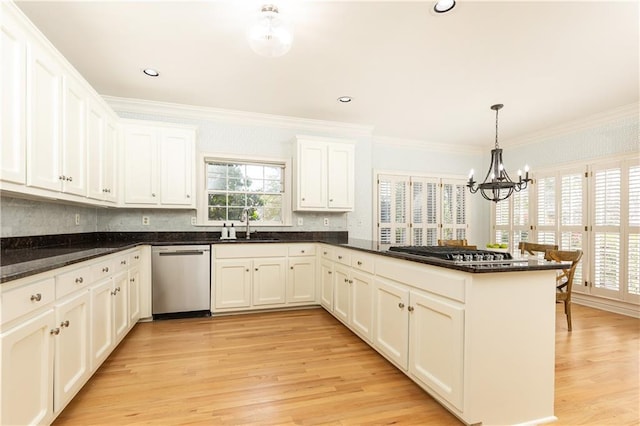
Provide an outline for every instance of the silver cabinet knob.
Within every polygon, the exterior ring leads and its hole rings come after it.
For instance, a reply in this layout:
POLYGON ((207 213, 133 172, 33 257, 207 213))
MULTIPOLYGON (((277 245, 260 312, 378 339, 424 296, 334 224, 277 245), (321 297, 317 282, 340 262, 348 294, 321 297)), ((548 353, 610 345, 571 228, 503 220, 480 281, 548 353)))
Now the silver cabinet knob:
POLYGON ((408 306, 408 308, 407 308, 409 312, 413 312, 414 311, 414 307, 412 306, 408 306))
POLYGON ((134 259, 138 260, 140 258, 137 254, 135 257, 134 255, 134 259))
POLYGON ((42 297, 43 296, 39 293, 38 293, 34 295, 31 295, 30 300, 33 301, 37 302, 41 301, 42 297))
POLYGON ((68 177, 66 180, 70 182, 72 182, 73 178, 72 177, 68 177))
POLYGON ((349 280, 349 282, 348 280, 349 284, 353 284, 353 280, 349 280))
POLYGON ((342 259, 343 257, 339 255, 338 258, 338 259, 342 259))
POLYGON ((328 271, 328 274, 331 275, 332 273, 332 271, 328 271))
POLYGON ((109 272, 109 268, 108 267, 104 267, 102 270, 102 272, 109 272))
POLYGON ((303 196, 302 201, 305 201, 305 198, 303 196))
POLYGON ((60 326, 62 328, 66 327, 68 328, 70 324, 69 320, 66 320, 62 322, 61 321, 60 326))
POLYGON ((50 332, 51 335, 59 335, 60 331, 60 329, 58 328, 54 328, 56 329, 51 329, 50 332))
POLYGON ((75 283, 79 284, 82 283, 83 283, 83 277, 79 277, 75 279, 75 283))
POLYGON ((156 194, 154 193, 151 194, 152 197, 156 197, 156 194))
POLYGON ((328 200, 331 202, 333 202, 333 199, 328 200))
POLYGON ((363 264, 361 261, 357 261, 357 265, 360 266, 363 264))
POLYGON ((399 308, 402 309, 405 307, 404 303, 400 302, 398 305, 399 308))
POLYGON ((247 268, 246 271, 247 272, 249 272, 251 270, 247 268))
POLYGON ((190 195, 188 194, 187 193, 186 198, 190 198, 190 195))
POLYGON ((131 278, 130 281, 131 282, 135 282, 135 278, 131 278))
POLYGON ((60 180, 64 180, 65 178, 65 176, 61 175, 60 175, 58 179, 60 180))
POLYGON ((121 263, 121 265, 126 265, 127 263, 127 261, 126 260, 122 260, 121 263))
POLYGON ((256 268, 255 267, 255 271, 258 271, 260 269, 256 268))

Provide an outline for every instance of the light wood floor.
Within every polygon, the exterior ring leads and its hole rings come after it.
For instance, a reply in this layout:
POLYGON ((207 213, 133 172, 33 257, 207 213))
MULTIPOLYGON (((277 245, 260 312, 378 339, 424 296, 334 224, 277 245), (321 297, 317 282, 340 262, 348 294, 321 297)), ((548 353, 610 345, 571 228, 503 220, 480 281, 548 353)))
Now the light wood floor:
MULTIPOLYGON (((138 324, 57 419, 55 425, 192 424, 224 425, 391 424, 424 425, 457 425, 461 423, 394 367, 322 309, 307 310, 197 319, 164 321, 138 324)), ((555 412, 561 425, 638 425, 640 397, 639 382, 639 320, 574 305, 572 334, 566 331, 566 320, 559 306, 557 315, 556 382, 555 412)))

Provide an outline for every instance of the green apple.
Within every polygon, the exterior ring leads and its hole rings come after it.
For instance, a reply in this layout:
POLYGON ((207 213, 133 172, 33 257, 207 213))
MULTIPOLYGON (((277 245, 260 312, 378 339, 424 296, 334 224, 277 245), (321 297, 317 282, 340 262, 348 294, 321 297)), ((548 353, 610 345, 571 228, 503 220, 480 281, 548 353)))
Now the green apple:
POLYGON ((508 248, 508 244, 504 243, 502 244, 501 245, 500 243, 499 248, 503 249, 507 249, 508 248))

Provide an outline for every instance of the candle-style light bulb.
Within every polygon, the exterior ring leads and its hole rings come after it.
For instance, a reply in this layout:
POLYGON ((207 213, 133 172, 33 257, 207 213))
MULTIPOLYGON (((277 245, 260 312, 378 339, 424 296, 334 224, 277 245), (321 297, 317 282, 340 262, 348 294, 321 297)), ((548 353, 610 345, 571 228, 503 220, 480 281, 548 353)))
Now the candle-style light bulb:
POLYGON ((469 180, 472 180, 474 175, 474 169, 471 169, 469 175, 469 180))

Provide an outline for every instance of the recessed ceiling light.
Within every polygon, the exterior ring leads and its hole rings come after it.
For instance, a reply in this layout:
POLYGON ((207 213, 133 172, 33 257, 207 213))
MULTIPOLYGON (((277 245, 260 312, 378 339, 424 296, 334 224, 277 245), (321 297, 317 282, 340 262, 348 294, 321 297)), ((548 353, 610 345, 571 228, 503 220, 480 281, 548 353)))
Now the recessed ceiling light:
POLYGON ((454 8, 456 4, 455 0, 438 0, 435 5, 433 10, 437 13, 445 13, 449 11, 454 8))
POLYGON ((348 103, 352 101, 352 98, 349 96, 342 96, 337 99, 337 100, 342 103, 348 103))
POLYGON ((158 77, 159 76, 159 72, 156 70, 151 68, 147 68, 143 70, 144 71, 142 72, 148 76, 154 77, 158 77))

